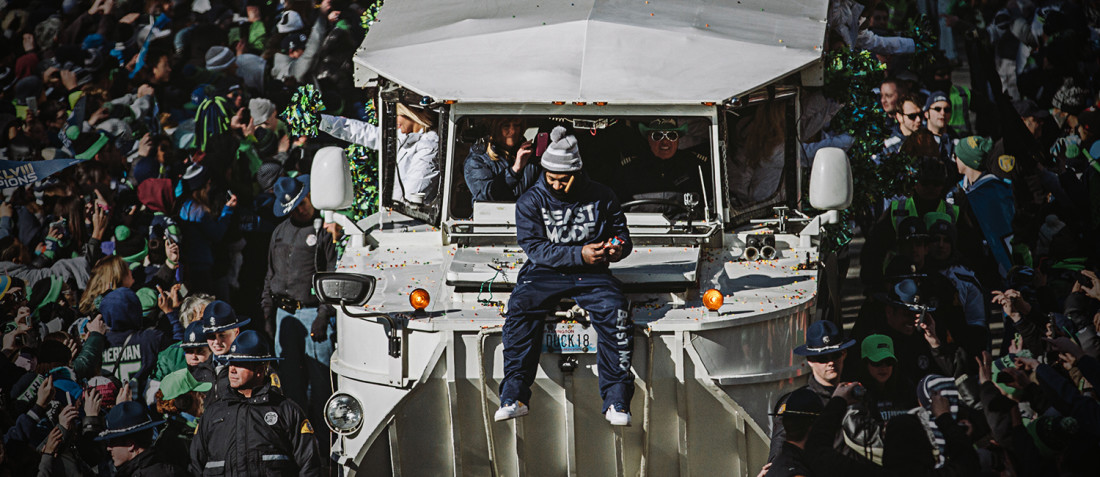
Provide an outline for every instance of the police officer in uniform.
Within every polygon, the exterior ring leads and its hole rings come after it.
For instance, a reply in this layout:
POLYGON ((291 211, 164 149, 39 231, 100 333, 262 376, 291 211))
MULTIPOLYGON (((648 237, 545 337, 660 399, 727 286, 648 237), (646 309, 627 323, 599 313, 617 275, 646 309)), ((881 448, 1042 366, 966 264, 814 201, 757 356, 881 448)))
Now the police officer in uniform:
POLYGON ((241 332, 241 327, 250 323, 250 319, 239 317, 227 302, 216 300, 207 305, 202 315, 202 330, 206 335, 206 342, 213 354, 209 359, 190 368, 193 376, 200 382, 213 383, 213 387, 206 396, 207 402, 212 402, 227 394, 228 382, 226 363, 223 358, 229 351, 232 344, 241 332))
POLYGON ((239 334, 226 357, 230 388, 227 395, 206 407, 190 449, 192 472, 197 475, 270 476, 321 476, 321 459, 313 427, 301 408, 268 382, 269 364, 280 359, 272 355, 269 347, 255 331, 248 330, 239 334))
POLYGON ((279 373, 287 396, 303 407, 314 421, 319 422, 323 417, 323 407, 332 390, 329 375, 329 363, 333 350, 335 327, 330 318, 335 317, 332 307, 319 304, 317 297, 312 294, 312 276, 317 271, 333 270, 336 262, 336 248, 332 233, 322 227, 322 220, 310 199, 310 179, 307 174, 296 178, 279 178, 274 187, 275 199, 274 212, 277 217, 290 216, 274 230, 270 243, 268 265, 265 281, 262 306, 269 323, 275 323, 275 354, 286 360, 279 365, 279 373))
POLYGON ((797 476, 808 477, 815 476, 804 453, 805 446, 809 436, 809 432, 815 420, 825 407, 818 393, 806 387, 797 389, 786 396, 784 402, 778 406, 775 412, 771 413, 787 432, 779 450, 769 465, 764 477, 793 477, 797 476))
MULTIPOLYGON (((707 156, 678 148, 680 141, 688 132, 688 124, 680 124, 674 119, 659 119, 638 126, 648 143, 648 149, 640 154, 628 156, 621 159, 622 177, 617 191, 624 203, 635 200, 648 199, 662 200, 677 205, 684 204, 684 193, 695 193, 698 201, 703 191, 702 174, 709 177, 709 171, 706 166, 707 156)), ((632 212, 683 212, 687 210, 683 207, 648 204, 627 208, 632 212)))
MULTIPOLYGON (((783 415, 781 411, 797 392, 809 391, 819 399, 819 411, 830 398, 841 380, 847 350, 857 342, 851 339, 845 340, 841 329, 829 320, 821 320, 810 325, 806 332, 806 343, 794 348, 794 353, 805 357, 812 372, 808 384, 779 398, 774 407, 773 416, 783 415)), ((787 447, 786 443, 789 439, 786 433, 783 419, 774 419, 772 425, 771 444, 768 461, 774 463, 781 452, 787 447)), ((842 440, 839 445, 844 446, 842 440)))

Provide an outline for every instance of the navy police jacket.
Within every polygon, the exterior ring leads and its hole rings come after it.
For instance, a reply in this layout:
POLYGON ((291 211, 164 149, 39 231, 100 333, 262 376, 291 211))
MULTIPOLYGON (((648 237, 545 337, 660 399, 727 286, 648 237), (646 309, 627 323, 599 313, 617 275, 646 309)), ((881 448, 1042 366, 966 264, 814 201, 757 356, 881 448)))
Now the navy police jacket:
POLYGON ((535 267, 552 269, 564 273, 593 273, 606 272, 608 263, 585 265, 580 251, 585 244, 602 242, 616 236, 623 242, 622 258, 628 256, 633 248, 625 218, 617 198, 610 188, 588 179, 582 172, 576 178, 569 194, 562 198, 556 197, 542 175, 538 179, 536 185, 523 194, 516 203, 517 240, 529 259, 520 274, 535 267))

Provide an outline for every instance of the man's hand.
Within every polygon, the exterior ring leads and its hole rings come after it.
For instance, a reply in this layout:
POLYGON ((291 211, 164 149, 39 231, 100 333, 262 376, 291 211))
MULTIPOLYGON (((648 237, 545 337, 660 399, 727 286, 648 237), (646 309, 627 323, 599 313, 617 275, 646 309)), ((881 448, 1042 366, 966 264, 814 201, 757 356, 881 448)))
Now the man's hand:
POLYGON ((1018 322, 1031 311, 1031 306, 1021 295, 1017 290, 1010 289, 1003 292, 999 291, 993 291, 993 296, 992 303, 996 304, 1001 306, 1005 314, 1009 316, 1014 322, 1018 322))
POLYGON ((54 427, 49 433, 42 447, 42 453, 48 455, 55 456, 61 444, 63 436, 63 430, 59 427, 54 427))
POLYGON ((78 80, 76 75, 73 71, 65 70, 60 70, 60 77, 62 85, 66 90, 71 91, 75 90, 78 85, 78 80))
POLYGON ((763 477, 767 474, 770 469, 772 464, 770 463, 766 463, 762 468, 758 474, 757 477, 763 477))
POLYGON ((838 385, 832 395, 834 397, 842 397, 849 405, 858 403, 859 399, 854 395, 853 390, 861 385, 857 382, 846 382, 838 385))
POLYGON ((84 392, 84 411, 86 416, 98 416, 101 410, 102 396, 96 389, 92 388, 84 392))
POLYGON ((338 240, 342 235, 342 228, 339 224, 332 222, 327 222, 323 224, 323 229, 330 234, 334 242, 338 240))
POLYGON ((3 335, 2 347, 3 351, 8 351, 16 349, 15 342, 17 337, 25 334, 30 330, 30 326, 27 324, 20 324, 12 331, 3 335))
POLYGON ((237 195, 233 194, 230 194, 230 198, 229 199, 226 203, 225 205, 230 208, 235 208, 238 204, 238 200, 237 195))
POLYGON ((67 430, 72 430, 74 423, 79 416, 79 411, 74 404, 70 404, 63 408, 59 416, 59 425, 67 430))
POLYGON ((127 381, 121 388, 116 395, 116 405, 125 402, 131 401, 132 399, 131 381, 127 381))
POLYGON ((1025 389, 1031 382, 1027 372, 1017 367, 1007 367, 1002 372, 1007 374, 1011 377, 1011 381, 1004 383, 1009 386, 1021 390, 1025 389))
POLYGON ((530 142, 525 142, 517 151, 515 160, 512 169, 513 172, 518 174, 522 171, 529 161, 529 160, 533 155, 533 144, 530 142))
POLYGON ((1016 356, 1014 359, 1014 362, 1018 368, 1028 371, 1034 371, 1040 363, 1037 359, 1020 356, 1016 356))
POLYGON ((165 314, 171 313, 174 309, 172 305, 173 305, 173 300, 169 296, 169 292, 165 292, 160 285, 156 286, 158 292, 157 299, 157 305, 160 310, 165 314))
POLYGON ((605 249, 607 252, 607 257, 608 261, 613 263, 622 260, 622 252, 623 248, 622 245, 611 244, 610 240, 605 242, 605 249))
POLYGON ((135 22, 140 17, 140 13, 134 12, 123 16, 117 23, 124 24, 131 24, 135 22))
POLYGON ((170 269, 175 269, 178 265, 180 261, 180 255, 179 246, 177 243, 169 241, 165 248, 166 256, 167 260, 171 261, 173 263, 168 265, 170 269))
POLYGON ((45 380, 40 385, 37 392, 36 400, 36 404, 41 407, 45 407, 49 402, 52 397, 54 389, 52 376, 47 376, 45 380))
POLYGON ((607 251, 603 243, 594 243, 592 244, 587 244, 582 247, 582 257, 585 264, 592 265, 607 262, 607 251))
POLYGON ((14 207, 10 203, 6 202, 2 202, 0 205, 0 217, 12 217, 14 213, 14 207))
POLYGON ((107 213, 103 208, 93 206, 93 209, 91 213, 92 231, 91 237, 101 241, 105 238, 108 224, 108 218, 107 213))
POLYGON ((63 341, 64 345, 69 348, 70 352, 70 362, 72 357, 76 356, 80 349, 80 345, 76 341, 71 338, 66 337, 63 341))
POLYGON ((101 314, 97 314, 95 318, 89 321, 86 328, 88 332, 97 332, 101 334, 105 335, 107 330, 107 326, 101 314))
POLYGON ((1043 340, 1050 344, 1052 349, 1059 354, 1070 354, 1075 360, 1085 355, 1084 349, 1071 339, 1063 336, 1051 339, 1049 338, 1043 338, 1043 340))
POLYGON ((1090 270, 1082 270, 1081 274, 1090 279, 1091 283, 1090 287, 1081 286, 1081 291, 1085 293, 1089 297, 1096 300, 1100 300, 1100 278, 1098 278, 1097 274, 1090 270))
POLYGON ((138 157, 149 157, 150 153, 151 153, 153 144, 152 139, 152 133, 146 133, 139 142, 138 149, 138 157))
POLYGON ((915 325, 918 329, 922 330, 924 339, 927 341, 932 349, 936 349, 940 347, 941 343, 936 332, 935 321, 931 314, 927 312, 923 312, 923 321, 919 318, 915 320, 915 325))
POLYGON ((931 411, 934 418, 938 417, 946 413, 950 412, 950 401, 938 392, 937 392, 931 396, 931 411))
POLYGON ((109 115, 107 108, 101 107, 91 114, 88 120, 88 123, 94 126, 107 119, 109 115))
POLYGON ((991 354, 987 351, 983 351, 981 357, 974 357, 978 364, 979 382, 983 384, 992 380, 992 375, 991 354))

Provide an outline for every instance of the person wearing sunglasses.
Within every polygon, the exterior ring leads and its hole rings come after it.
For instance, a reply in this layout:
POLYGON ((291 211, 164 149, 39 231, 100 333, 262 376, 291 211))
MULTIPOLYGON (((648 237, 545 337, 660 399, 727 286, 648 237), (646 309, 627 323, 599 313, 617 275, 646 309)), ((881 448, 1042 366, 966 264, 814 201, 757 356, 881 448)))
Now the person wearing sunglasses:
MULTIPOLYGON (((814 392, 821 400, 822 405, 826 404, 840 382, 847 350, 855 344, 855 340, 845 339, 842 330, 829 320, 821 320, 810 325, 806 332, 806 343, 797 347, 792 351, 797 355, 804 356, 812 373, 808 383, 799 389, 808 389, 814 392)), ((768 461, 773 461, 781 451, 786 440, 786 433, 781 420, 773 420, 772 425, 771 444, 768 461)), ((778 413, 793 393, 788 393, 777 400, 773 409, 773 415, 778 413)), ((833 444, 838 449, 845 445, 841 439, 833 444)))
POLYGON ((954 129, 949 126, 952 116, 952 107, 947 94, 940 91, 936 91, 930 94, 925 104, 924 113, 927 129, 934 135, 939 146, 940 155, 946 159, 951 158, 954 150, 954 143, 957 139, 954 129))
POLYGON ((881 157, 897 153, 907 138, 922 127, 924 115, 919 101, 914 95, 907 95, 898 99, 898 106, 894 113, 894 118, 897 123, 891 132, 891 136, 885 140, 883 152, 876 159, 876 163, 881 161, 881 157))
POLYGON ((626 210, 633 212, 684 212, 684 195, 688 193, 701 194, 703 190, 700 174, 700 170, 707 174, 706 162, 707 156, 679 148, 688 131, 688 124, 672 118, 660 118, 639 125, 638 129, 645 138, 648 148, 639 154, 622 158, 623 171, 622 178, 616 191, 624 202, 639 200, 667 201, 670 205, 648 204, 633 207, 626 210))

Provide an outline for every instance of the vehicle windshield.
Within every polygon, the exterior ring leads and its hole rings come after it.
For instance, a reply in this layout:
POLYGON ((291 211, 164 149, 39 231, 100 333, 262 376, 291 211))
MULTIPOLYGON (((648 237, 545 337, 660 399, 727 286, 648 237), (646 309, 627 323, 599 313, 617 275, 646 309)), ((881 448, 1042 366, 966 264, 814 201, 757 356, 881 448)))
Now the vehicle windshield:
POLYGON ((688 220, 699 221, 716 217, 716 198, 709 118, 694 117, 548 117, 479 115, 459 117, 457 124, 448 215, 453 219, 480 219, 478 203, 514 203, 518 196, 542 179, 540 156, 550 142, 549 133, 558 125, 566 127, 577 139, 584 172, 590 179, 608 186, 616 193, 625 212, 663 216, 671 223, 688 220), (520 157, 520 150, 530 144, 533 158, 520 157))

